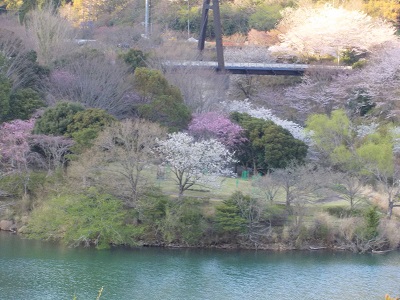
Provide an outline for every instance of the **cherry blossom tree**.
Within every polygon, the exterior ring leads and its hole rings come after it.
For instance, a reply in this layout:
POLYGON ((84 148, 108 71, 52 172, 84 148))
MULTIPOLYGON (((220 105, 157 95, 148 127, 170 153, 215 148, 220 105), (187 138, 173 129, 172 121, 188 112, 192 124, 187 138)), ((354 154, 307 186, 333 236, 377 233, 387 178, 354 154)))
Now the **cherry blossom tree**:
POLYGON ((10 169, 17 169, 19 170, 26 169, 29 158, 30 151, 29 140, 32 131, 34 126, 35 120, 31 119, 26 121, 16 120, 9 122, 1 124, 0 129, 0 151, 1 163, 5 168, 10 169))
POLYGON ((233 173, 225 168, 233 161, 233 154, 229 152, 223 144, 214 139, 205 140, 196 142, 194 138, 185 133, 175 133, 170 135, 167 140, 159 142, 159 151, 164 155, 164 161, 170 168, 175 177, 175 181, 179 189, 179 199, 181 199, 185 191, 196 184, 209 185, 216 180, 218 175, 230 175, 233 173))
MULTIPOLYGON (((399 104, 397 92, 400 81, 398 74, 398 70, 400 70, 400 41, 394 41, 383 45, 368 57, 368 60, 363 68, 350 70, 338 73, 333 73, 328 70, 313 70, 304 76, 300 84, 285 89, 285 98, 288 106, 298 111, 298 119, 305 119, 311 112, 329 113, 334 109, 339 108, 350 107, 354 103, 358 106, 357 101, 362 99, 377 107, 387 115, 392 116, 398 112, 392 108, 397 108, 399 104)), ((355 113, 360 107, 355 107, 355 113)))
POLYGON ((282 52, 308 56, 329 55, 336 57, 340 56, 341 52, 347 49, 354 50, 358 52, 370 52, 373 47, 380 45, 386 42, 395 40, 395 29, 392 25, 381 20, 372 18, 360 11, 351 11, 342 7, 336 8, 328 4, 323 6, 317 7, 301 6, 297 9, 289 8, 284 11, 284 16, 278 27, 287 29, 280 37, 281 42, 280 45, 271 47, 269 51, 282 53, 282 52))
POLYGON ((23 189, 24 198, 28 196, 28 185, 30 178, 30 173, 29 164, 34 157, 34 153, 32 153, 30 149, 29 141, 35 120, 31 119, 26 121, 16 120, 6 123, 0 124, 0 170, 6 174, 15 174, 23 189))
POLYGON ((190 134, 195 137, 202 138, 214 138, 216 139, 230 149, 232 149, 239 144, 245 141, 243 134, 243 129, 237 124, 233 123, 230 119, 219 113, 215 112, 210 112, 206 113, 200 114, 195 115, 188 127, 190 134))

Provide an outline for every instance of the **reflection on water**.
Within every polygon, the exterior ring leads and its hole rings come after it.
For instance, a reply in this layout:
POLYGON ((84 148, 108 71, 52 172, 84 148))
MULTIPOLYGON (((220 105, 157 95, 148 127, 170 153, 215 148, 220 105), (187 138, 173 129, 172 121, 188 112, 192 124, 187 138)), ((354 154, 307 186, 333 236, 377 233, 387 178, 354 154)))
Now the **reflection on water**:
POLYGON ((48 243, 20 239, 19 237, 0 232, 0 300, 29 299, 72 299, 75 293, 79 299, 96 299, 98 291, 103 285, 104 289, 101 299, 286 299, 383 299, 385 294, 400 295, 400 254, 396 252, 383 255, 319 252, 296 252, 280 253, 257 251, 237 251, 178 249, 163 249, 149 248, 128 250, 122 249, 99 251, 92 249, 71 249, 48 243))

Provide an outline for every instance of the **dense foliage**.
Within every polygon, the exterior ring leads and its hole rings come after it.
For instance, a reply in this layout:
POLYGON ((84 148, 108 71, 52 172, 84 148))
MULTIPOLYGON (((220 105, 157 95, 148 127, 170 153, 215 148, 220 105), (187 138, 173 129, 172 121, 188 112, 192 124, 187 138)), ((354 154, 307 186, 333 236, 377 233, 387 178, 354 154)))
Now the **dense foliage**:
POLYGON ((245 131, 246 140, 240 147, 238 157, 241 164, 247 167, 252 168, 255 174, 264 173, 271 169, 278 168, 283 168, 287 166, 289 162, 294 161, 302 163, 307 155, 307 145, 303 142, 294 138, 289 131, 277 125, 271 121, 267 121, 251 117, 247 114, 232 113, 231 117, 233 121, 237 122, 245 131))
POLYGON ((186 128, 191 119, 191 113, 184 103, 179 89, 169 84, 160 71, 153 70, 145 68, 136 68, 134 75, 134 85, 142 100, 143 104, 138 105, 137 110, 139 116, 153 122, 158 122, 162 125, 168 128, 170 132, 178 131, 186 128))
POLYGON ((73 195, 65 195, 52 198, 32 214, 32 219, 27 229, 28 236, 38 238, 55 240, 57 241, 61 240, 65 243, 71 246, 75 246, 82 245, 86 246, 93 245, 99 248, 107 248, 113 244, 133 244, 132 238, 135 232, 134 229, 127 225, 125 221, 128 216, 128 212, 123 209, 123 203, 118 199, 106 194, 100 194, 94 190, 90 190, 83 194, 73 195))
POLYGON ((35 124, 34 132, 38 134, 63 135, 67 133, 68 126, 73 123, 73 118, 77 112, 85 110, 83 106, 77 103, 67 102, 59 102, 56 106, 46 109, 42 116, 35 124))
POLYGON ((38 92, 30 88, 23 88, 25 89, 20 89, 10 95, 10 108, 8 113, 6 117, 5 116, 6 120, 12 120, 17 119, 26 120, 32 117, 32 115, 36 110, 45 106, 45 102, 43 100, 40 96, 38 92))
POLYGON ((149 55, 138 49, 129 49, 127 52, 119 54, 119 58, 123 60, 127 65, 129 65, 131 71, 134 72, 136 68, 141 67, 146 67, 147 65, 146 61, 149 55))

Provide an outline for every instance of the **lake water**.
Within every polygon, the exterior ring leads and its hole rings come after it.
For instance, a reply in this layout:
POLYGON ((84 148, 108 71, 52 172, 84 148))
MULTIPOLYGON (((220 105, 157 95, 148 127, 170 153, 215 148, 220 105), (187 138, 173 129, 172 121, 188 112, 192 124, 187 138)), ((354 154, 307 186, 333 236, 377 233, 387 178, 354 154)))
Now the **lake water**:
POLYGON ((71 299, 76 295, 77 299, 96 299, 99 288, 104 287, 100 300, 109 299, 222 299, 327 299, 331 300, 362 299, 384 299, 385 293, 400 296, 400 252, 394 252, 382 255, 302 251, 279 253, 259 251, 237 251, 181 249, 163 249, 149 248, 128 250, 122 249, 99 251, 92 249, 73 249, 36 241, 22 239, 0 231, 0 300, 71 299))

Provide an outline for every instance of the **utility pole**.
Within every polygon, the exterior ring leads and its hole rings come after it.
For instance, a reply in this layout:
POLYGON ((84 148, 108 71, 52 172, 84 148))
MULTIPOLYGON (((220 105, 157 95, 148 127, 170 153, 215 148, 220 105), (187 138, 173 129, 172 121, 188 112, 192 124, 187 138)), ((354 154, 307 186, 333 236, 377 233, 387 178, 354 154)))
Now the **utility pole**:
POLYGON ((149 24, 150 14, 149 10, 150 6, 150 0, 145 0, 145 31, 145 37, 148 38, 149 36, 149 24))
POLYGON ((187 0, 187 5, 188 3, 187 10, 188 8, 188 13, 187 17, 188 17, 187 23, 187 27, 188 39, 190 38, 190 4, 189 0, 187 0))

